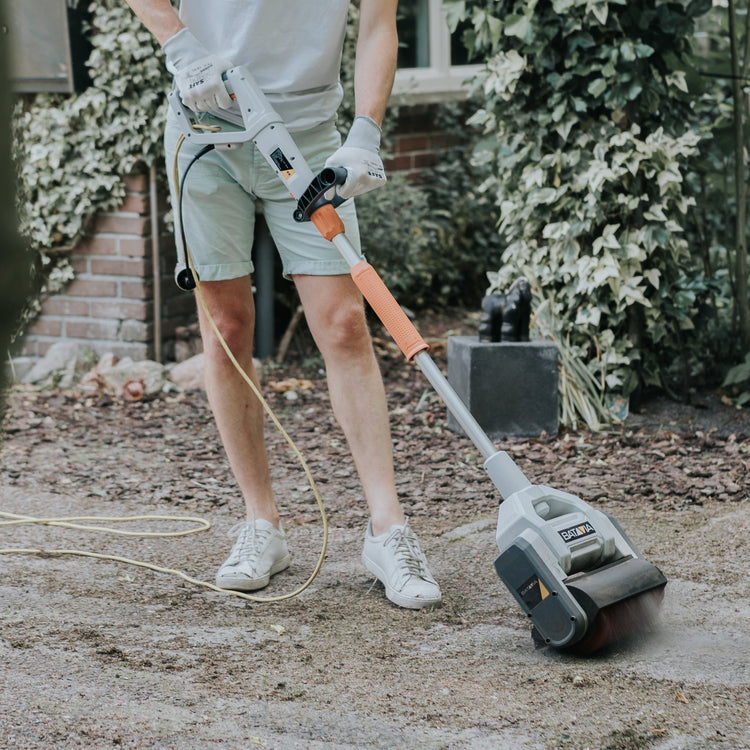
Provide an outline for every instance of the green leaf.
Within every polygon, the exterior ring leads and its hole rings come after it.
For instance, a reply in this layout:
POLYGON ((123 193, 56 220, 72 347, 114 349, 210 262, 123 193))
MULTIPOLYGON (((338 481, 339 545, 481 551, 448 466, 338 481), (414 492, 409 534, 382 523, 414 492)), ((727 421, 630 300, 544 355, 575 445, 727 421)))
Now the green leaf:
POLYGON ((743 362, 731 368, 727 373, 722 383, 722 387, 725 387, 742 384, 750 380, 750 353, 746 355, 746 356, 743 362))
POLYGON ((533 38, 533 30, 530 17, 526 15, 509 15, 505 24, 504 35, 516 37, 525 42, 530 42, 533 38))
POLYGON ((688 4, 685 12, 688 17, 693 18, 706 14, 711 10, 714 4, 713 0, 691 0, 688 4))
POLYGON ((601 25, 605 25, 607 22, 609 8, 608 7, 608 0, 589 0, 587 8, 601 25))
POLYGON ((466 2, 463 0, 444 0, 442 6, 450 32, 455 32, 460 22, 464 20, 466 16, 466 2))
POLYGON ((643 43, 638 43, 634 45, 634 50, 637 58, 644 58, 651 57, 655 52, 654 48, 647 44, 643 43))
POLYGON ((587 87, 587 93, 595 97, 601 96, 607 89, 607 81, 603 78, 597 78, 590 83, 587 87))

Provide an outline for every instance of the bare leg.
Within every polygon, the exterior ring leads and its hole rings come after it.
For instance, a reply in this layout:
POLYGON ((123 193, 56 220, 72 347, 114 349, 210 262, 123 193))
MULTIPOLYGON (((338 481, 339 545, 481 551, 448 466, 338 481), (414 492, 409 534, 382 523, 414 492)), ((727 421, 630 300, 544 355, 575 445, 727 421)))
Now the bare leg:
MULTIPOLYGON (((205 379, 207 395, 234 475, 244 498, 248 520, 264 519, 278 526, 279 516, 272 490, 263 429, 263 409, 257 398, 237 371, 219 342, 198 300, 198 310, 205 355, 205 379)), ((250 276, 231 280, 201 283, 201 290, 209 311, 234 356, 257 385, 258 381, 252 360, 255 313, 250 276)))
POLYGON ((294 279, 304 308, 309 327, 325 361, 330 395, 333 411, 345 434, 364 489, 371 517, 373 533, 377 535, 386 531, 393 525, 402 525, 405 519, 395 489, 391 437, 384 386, 366 322, 362 296, 350 276, 318 276, 296 275, 294 279))

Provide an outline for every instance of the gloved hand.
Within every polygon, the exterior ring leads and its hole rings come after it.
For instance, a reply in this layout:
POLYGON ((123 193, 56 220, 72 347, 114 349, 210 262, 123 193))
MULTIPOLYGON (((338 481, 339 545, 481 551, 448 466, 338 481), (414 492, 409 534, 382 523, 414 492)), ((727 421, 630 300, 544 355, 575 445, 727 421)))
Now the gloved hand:
POLYGON ((356 116, 348 135, 342 146, 326 160, 326 167, 344 167, 347 171, 347 180, 341 185, 337 186, 336 191, 342 198, 346 199, 362 194, 386 184, 385 170, 379 154, 381 130, 375 121, 365 116, 356 116))
POLYGON ((175 82, 184 105, 196 112, 231 108, 233 103, 222 80, 222 73, 231 68, 232 64, 215 55, 211 55, 187 28, 183 28, 166 41, 163 48, 167 58, 167 67, 175 76, 175 82))

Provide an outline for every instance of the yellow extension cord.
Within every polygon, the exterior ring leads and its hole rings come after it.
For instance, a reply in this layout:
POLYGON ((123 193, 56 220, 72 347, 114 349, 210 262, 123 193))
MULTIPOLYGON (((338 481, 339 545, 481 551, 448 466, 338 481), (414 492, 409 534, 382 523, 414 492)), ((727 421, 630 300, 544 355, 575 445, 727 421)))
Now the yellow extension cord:
MULTIPOLYGON (((223 349, 238 372, 256 396, 275 427, 287 442, 304 471, 313 493, 321 515, 323 530, 323 539, 321 551, 314 569, 306 581, 296 589, 286 594, 264 597, 219 587, 215 585, 192 577, 181 571, 125 557, 75 549, 0 548, 0 555, 19 554, 29 554, 45 556, 56 556, 71 555, 112 561, 178 577, 193 585, 255 602, 280 602, 297 596, 309 587, 317 576, 325 559, 328 541, 328 521, 323 502, 315 481, 305 459, 255 384, 234 356, 210 313, 201 289, 199 278, 186 246, 185 254, 196 282, 196 294, 206 318, 223 349)), ((211 526, 208 521, 197 517, 158 515, 111 517, 79 517, 41 518, 0 511, 0 517, 8 519, 0 522, 0 527, 24 524, 39 524, 73 529, 147 538, 160 538, 184 536, 208 530, 211 526), (111 527, 85 524, 81 522, 98 522, 123 523, 153 520, 195 524, 196 527, 181 531, 165 532, 151 532, 129 531, 111 527)), ((176 204, 179 204, 179 184, 178 155, 185 138, 182 134, 176 144, 173 165, 176 204)))

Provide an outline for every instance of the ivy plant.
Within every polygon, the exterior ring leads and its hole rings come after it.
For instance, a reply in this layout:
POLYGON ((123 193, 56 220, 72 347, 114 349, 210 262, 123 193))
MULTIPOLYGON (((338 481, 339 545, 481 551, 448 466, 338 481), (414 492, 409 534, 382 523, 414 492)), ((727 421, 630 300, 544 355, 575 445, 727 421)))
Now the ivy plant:
MULTIPOLYGON (((491 170, 481 189, 493 195, 499 210, 498 230, 506 247, 500 268, 490 273, 490 290, 506 288, 518 274, 526 275, 533 283, 540 329, 564 343, 569 356, 585 362, 590 382, 582 383, 569 368, 562 376, 561 393, 565 399, 567 382, 577 382, 581 393, 595 382, 600 403, 613 394, 625 397, 649 385, 667 386, 669 367, 684 354, 700 297, 699 278, 683 228, 693 200, 686 186, 687 167, 701 140, 695 128, 686 76, 694 18, 709 9, 711 0, 695 0, 686 4, 653 0, 540 0, 522 1, 449 0, 445 4, 451 26, 464 25, 463 41, 471 53, 486 61, 485 74, 476 80, 475 89, 483 104, 470 120, 483 128, 484 136, 475 149, 474 159, 491 170)), ((595 421, 575 410, 588 423, 595 421)))
POLYGON ((84 236, 91 219, 99 212, 113 209, 122 203, 126 193, 123 177, 145 166, 163 163, 162 131, 170 79, 164 68, 163 56, 152 36, 124 3, 107 0, 90 4, 91 22, 87 33, 93 45, 88 64, 92 84, 83 92, 72 95, 41 94, 18 99, 13 116, 14 156, 18 178, 18 206, 20 229, 31 255, 30 262, 34 268, 36 290, 25 312, 22 324, 37 314, 40 294, 55 291, 74 276, 66 253, 84 236))

